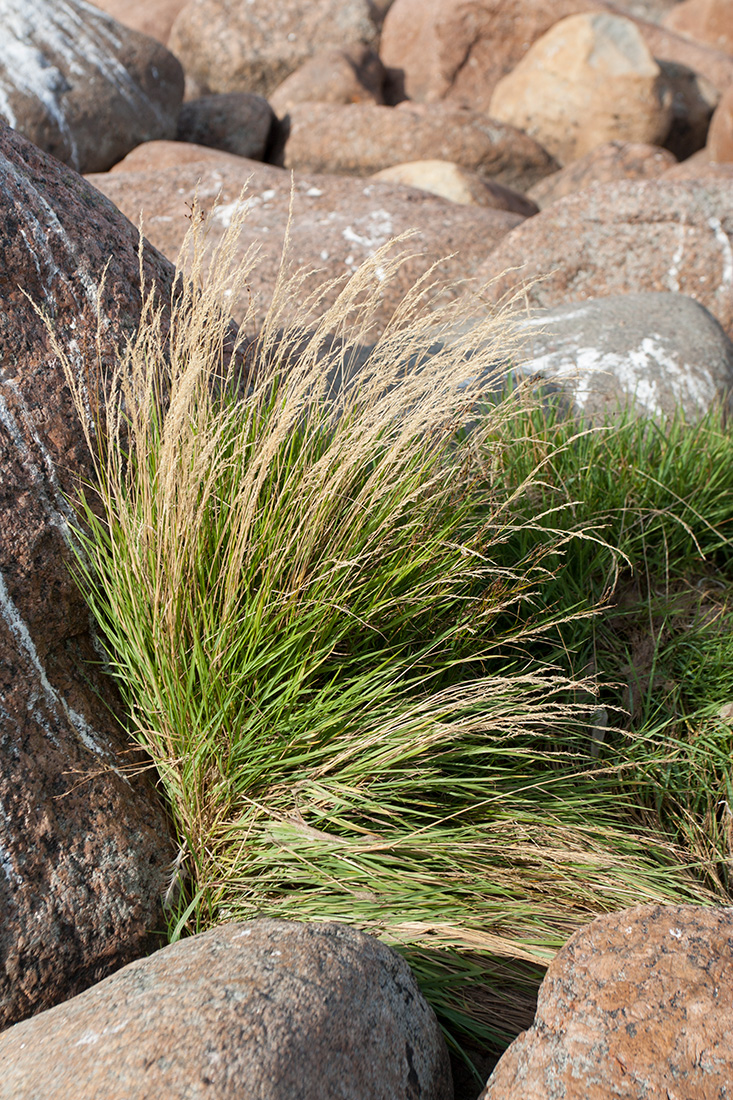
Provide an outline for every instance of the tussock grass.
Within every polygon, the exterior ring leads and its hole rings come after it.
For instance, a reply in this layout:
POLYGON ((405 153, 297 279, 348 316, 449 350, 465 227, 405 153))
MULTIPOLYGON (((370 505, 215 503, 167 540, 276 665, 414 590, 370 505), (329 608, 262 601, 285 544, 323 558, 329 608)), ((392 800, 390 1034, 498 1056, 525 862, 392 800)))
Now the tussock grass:
POLYGON ((298 278, 283 274, 266 317, 258 319, 253 304, 232 353, 226 303, 246 285, 255 257, 233 267, 236 221, 201 284, 202 238, 194 232, 177 284, 168 327, 148 287, 141 325, 108 375, 68 373, 96 467, 96 482, 79 491, 78 572, 127 706, 130 733, 152 756, 181 852, 168 901, 171 937, 258 914, 353 923, 383 938, 406 955, 454 1041, 498 1042, 527 1019, 537 975, 569 933, 596 914, 643 901, 711 900, 715 892, 697 873, 685 845, 638 811, 637 791, 622 782, 628 760, 594 756, 599 667, 584 671, 570 653, 587 642, 600 597, 627 550, 614 551, 594 517, 580 517, 562 465, 590 445, 584 433, 542 438, 536 401, 526 387, 487 403, 466 380, 468 353, 480 346, 485 363, 504 361, 515 343, 510 312, 491 313, 476 300, 424 312, 435 291, 432 274, 412 289, 365 361, 363 348, 374 343, 374 309, 385 284, 397 274, 400 258, 385 248, 343 285, 334 306, 320 311, 317 294, 302 303, 298 278), (584 588, 586 562, 592 564, 592 591, 584 588))

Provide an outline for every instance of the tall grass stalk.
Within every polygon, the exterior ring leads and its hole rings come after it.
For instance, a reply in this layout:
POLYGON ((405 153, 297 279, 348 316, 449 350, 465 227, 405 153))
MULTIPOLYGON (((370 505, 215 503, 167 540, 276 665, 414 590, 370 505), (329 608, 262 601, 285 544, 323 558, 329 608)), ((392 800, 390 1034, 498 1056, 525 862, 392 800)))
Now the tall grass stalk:
POLYGON ((204 285, 201 236, 194 229, 165 324, 154 288, 145 288, 141 325, 110 371, 67 372, 95 463, 96 480, 79 491, 78 572, 127 706, 130 732, 153 758, 180 851, 179 893, 169 896, 171 937, 260 914, 355 923, 404 951, 452 1036, 497 1039, 526 1009, 531 967, 545 964, 571 931, 598 913, 636 903, 709 897, 666 836, 641 827, 612 767, 601 767, 590 754, 593 685, 532 654, 532 643, 557 631, 562 621, 596 609, 546 606, 542 592, 577 546, 601 541, 592 525, 569 531, 552 503, 535 514, 529 506, 552 457, 544 454, 507 489, 501 458, 508 429, 532 405, 531 391, 520 387, 503 401, 482 403, 467 379, 466 357, 479 346, 487 363, 504 361, 514 342, 511 319, 476 302, 438 307, 431 275, 412 289, 382 334, 375 333, 375 309, 401 262, 385 248, 338 288, 335 304, 323 309, 316 294, 302 303, 302 282, 283 271, 270 308, 261 320, 252 304, 232 353, 226 304, 247 285, 255 256, 235 266, 236 220, 214 256, 204 285))

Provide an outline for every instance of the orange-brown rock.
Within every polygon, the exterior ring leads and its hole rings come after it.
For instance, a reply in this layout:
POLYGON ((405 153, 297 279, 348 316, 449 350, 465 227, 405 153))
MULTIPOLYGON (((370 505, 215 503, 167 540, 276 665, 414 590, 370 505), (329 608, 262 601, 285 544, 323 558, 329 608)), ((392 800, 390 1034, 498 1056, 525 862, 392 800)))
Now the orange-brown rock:
POLYGON ((181 1098, 306 1100, 453 1100, 448 1051, 435 1015, 423 997, 405 960, 378 940, 345 925, 262 919, 220 927, 181 941, 127 967, 76 998, 0 1035, 0 1100, 177 1100, 181 1098))
POLYGON ((451 162, 442 160, 425 160, 396 165, 382 170, 370 178, 418 188, 460 204, 483 206, 514 212, 527 217, 538 213, 538 206, 520 193, 495 182, 484 178, 476 172, 451 162))
POLYGON ((558 201, 512 231, 492 252, 478 271, 480 279, 497 279, 486 291, 495 297, 524 280, 538 280, 527 291, 530 305, 554 307, 572 300, 641 291, 672 291, 686 294, 705 306, 719 321, 729 336, 733 336, 733 205, 730 200, 730 186, 724 179, 672 180, 662 178, 643 181, 622 181, 594 185, 558 201))
POLYGON ((353 103, 384 103, 383 91, 386 74, 378 55, 369 47, 358 46, 348 50, 335 50, 319 52, 283 81, 268 97, 273 110, 282 118, 293 106, 302 102, 353 103))
POLYGON ((733 161, 719 163, 711 161, 707 155, 707 151, 703 151, 667 170, 664 174, 664 179, 699 179, 712 178, 725 179, 733 181, 733 161))
POLYGON ((168 39, 173 22, 187 0, 94 0, 94 6, 106 12, 119 22, 133 29, 150 36, 165 44, 168 39))
MULTIPOLYGON (((610 0, 395 0, 384 22, 380 47, 381 60, 411 100, 430 102, 445 98, 480 111, 488 111, 493 90, 500 79, 513 70, 534 42, 562 18, 578 13, 604 11, 619 14, 619 8, 610 0)), ((653 57, 682 64, 706 77, 720 91, 733 81, 733 58, 675 33, 656 24, 644 22, 629 11, 629 17, 635 20, 653 57)))
POLYGON ((375 44, 378 32, 373 10, 367 0, 252 0, 234 4, 229 0, 189 0, 174 22, 168 45, 203 92, 247 91, 266 96, 318 51, 375 44))
POLYGON ((665 907, 649 905, 598 918, 571 938, 551 964, 539 993, 535 1023, 505 1051, 479 1100, 551 1100, 606 1100, 610 1097, 710 1100, 727 1096, 733 1076, 733 1053, 729 1039, 733 1022, 733 910, 678 906, 665 907))
POLYGON ((723 52, 733 55, 733 12, 731 8, 730 0, 685 0, 670 11, 664 20, 664 25, 675 32, 689 37, 723 52))
POLYGON ((633 21, 603 12, 577 14, 561 20, 535 42, 511 72, 496 84, 489 107, 490 116, 525 131, 541 143, 562 165, 577 159, 601 143, 616 140, 662 145, 672 123, 672 96, 661 72, 633 21))
POLYGON ((590 152, 531 187, 527 195, 542 209, 558 199, 594 184, 626 179, 651 179, 659 177, 677 163, 673 154, 666 149, 642 143, 612 141, 598 146, 590 152))
POLYGON ((366 104, 336 105, 308 103, 296 106, 290 111, 282 152, 273 157, 287 168, 303 171, 366 176, 396 164, 427 159, 438 159, 451 161, 521 192, 556 169, 558 164, 537 141, 514 127, 494 120, 482 113, 445 104, 402 104, 396 108, 366 104))
MULTIPOLYGON (((123 717, 119 698, 101 668, 90 630, 89 612, 70 574, 72 514, 67 499, 92 472, 81 426, 50 338, 31 301, 49 313, 58 342, 80 371, 96 360, 97 332, 103 361, 108 367, 139 319, 138 233, 129 222, 77 174, 0 123, 0 245, 0 805, 0 1028, 68 997, 150 949, 152 932, 164 928, 161 898, 172 853, 165 817, 146 781, 125 776, 124 765, 138 762, 114 717, 123 717)), ((159 254, 146 246, 144 264, 147 279, 170 291, 172 270, 159 254)))
POLYGON ((708 135, 707 148, 709 159, 713 162, 733 162, 733 84, 723 96, 712 118, 708 135))
MULTIPOLYGON (((405 264, 396 283, 385 285, 377 321, 383 325, 413 281, 436 261, 449 256, 443 271, 450 282, 471 274, 494 245, 523 219, 517 214, 486 208, 460 206, 424 192, 378 181, 299 173, 295 175, 289 257, 292 264, 317 272, 306 281, 303 294, 320 286, 325 279, 348 274, 394 236, 416 227, 418 235, 405 246, 414 257, 405 264)), ((143 209, 146 237, 168 256, 175 257, 189 224, 189 206, 196 190, 205 208, 210 211, 218 193, 222 203, 209 217, 209 238, 214 245, 234 215, 242 187, 250 180, 247 197, 248 213, 238 252, 242 256, 253 243, 259 247, 258 260, 249 280, 250 292, 263 310, 269 303, 278 273, 291 198, 291 174, 281 169, 225 154, 215 154, 203 161, 163 168, 153 161, 158 148, 165 158, 170 155, 170 144, 152 143, 138 151, 148 167, 143 172, 118 171, 89 177, 127 215, 136 218, 143 209)), ((233 313, 239 320, 249 304, 248 293, 240 302, 232 302, 233 313)), ((338 291, 332 288, 321 300, 332 303, 338 291)))

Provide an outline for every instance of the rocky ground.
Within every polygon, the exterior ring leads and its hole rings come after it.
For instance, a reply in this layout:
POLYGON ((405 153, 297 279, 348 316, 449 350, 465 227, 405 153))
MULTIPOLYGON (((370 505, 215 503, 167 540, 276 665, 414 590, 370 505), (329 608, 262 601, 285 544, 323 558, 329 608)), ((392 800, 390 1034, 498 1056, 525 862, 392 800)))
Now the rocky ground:
MULTIPOLYGON (((60 350, 75 364, 93 352, 109 362, 140 314, 136 223, 143 210, 145 275, 166 291, 196 192, 215 242, 229 225, 245 183, 249 213, 240 248, 258 243, 261 258, 248 291, 264 310, 272 296, 292 197, 290 260, 330 278, 349 272, 395 235, 415 228, 413 255, 379 306, 384 324, 413 280, 444 256, 448 279, 486 282, 489 301, 529 278, 528 369, 564 386, 577 407, 595 413, 632 398, 652 414, 680 404, 693 419, 732 389, 733 354, 733 1, 729 0, 252 0, 102 0, 0 0, 0 637, 0 1024, 0 1098, 264 1096, 448 1100, 453 1095, 445 1047, 434 1017, 398 957, 369 938, 332 925, 319 929, 265 922, 223 928, 156 952, 173 852, 165 811, 119 733, 119 699, 94 654, 87 612, 69 575, 67 491, 88 460, 59 363, 60 350), (24 291, 54 319, 56 346, 24 291)), ((727 1031, 732 1005, 731 911, 644 907, 593 922, 570 941, 547 972, 534 1025, 502 1057, 482 1097, 681 1096, 693 1100, 725 1095, 733 1070, 727 1031)))

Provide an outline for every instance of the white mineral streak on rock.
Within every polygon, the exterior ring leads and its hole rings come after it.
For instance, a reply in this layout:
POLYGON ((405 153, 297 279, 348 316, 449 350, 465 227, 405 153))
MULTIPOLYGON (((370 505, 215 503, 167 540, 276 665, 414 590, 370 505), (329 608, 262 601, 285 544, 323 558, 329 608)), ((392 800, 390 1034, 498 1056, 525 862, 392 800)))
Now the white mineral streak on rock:
POLYGON ((55 467, 52 459, 35 429, 30 412, 17 386, 11 381, 3 378, 0 368, 0 386, 10 391, 13 395, 22 415, 25 426, 38 452, 41 456, 46 472, 47 482, 38 466, 34 461, 30 450, 4 397, 0 393, 0 422, 8 433, 21 457, 24 466, 31 476, 39 494, 39 498, 51 524, 58 529, 67 545, 71 545, 69 522, 73 520, 72 510, 61 492, 55 467), (47 483, 50 484, 53 503, 47 490, 47 483))
MULTIPOLYGON (((0 845, 0 868, 10 884, 22 885, 24 880, 18 872, 8 851, 3 845, 0 845)), ((6 832, 10 834, 10 821, 2 803, 0 803, 0 813, 6 828, 6 832)))
POLYGON ((29 663, 36 673, 45 699, 52 711, 57 714, 61 711, 67 720, 76 731, 81 741, 89 750, 107 761, 111 770, 127 783, 128 781, 110 761, 111 755, 108 749, 101 746, 96 739, 98 735, 84 717, 74 710, 68 703, 51 685, 37 651, 29 630, 17 607, 11 598, 1 571, 0 572, 0 612, 21 650, 25 652, 29 663))
POLYGON ((723 268, 721 276, 721 286, 730 286, 733 282, 733 248, 729 237, 723 228, 719 219, 713 216, 708 219, 708 225, 712 229, 721 248, 723 260, 723 268))
POLYGON ((70 75, 81 77, 91 68, 96 68, 104 80, 135 108, 143 104, 159 113, 159 107, 147 97, 115 55, 123 44, 115 32, 115 23, 102 12, 81 0, 69 3, 64 0, 1 0, 2 32, 0 36, 0 112, 13 128, 18 124, 10 100, 19 94, 40 101, 69 144, 72 164, 79 168, 77 148, 62 105, 62 96, 71 89, 64 74, 50 59, 60 59, 70 75))
POLYGON ((678 240, 678 244, 673 256, 671 264, 667 276, 667 287, 672 292, 680 292, 679 278, 680 266, 684 254, 685 224, 677 224, 678 240))

